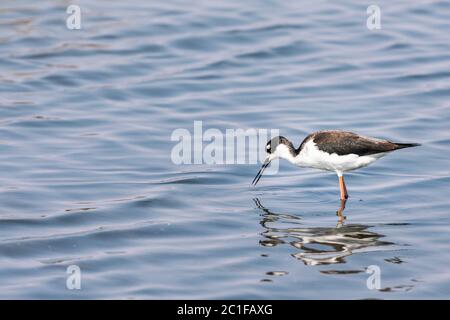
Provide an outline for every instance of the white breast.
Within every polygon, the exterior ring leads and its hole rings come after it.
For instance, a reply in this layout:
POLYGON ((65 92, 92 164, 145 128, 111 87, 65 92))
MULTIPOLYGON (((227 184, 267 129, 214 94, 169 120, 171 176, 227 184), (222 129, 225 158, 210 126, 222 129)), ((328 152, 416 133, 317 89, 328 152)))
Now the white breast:
POLYGON ((341 176, 343 172, 353 170, 367 166, 385 155, 387 153, 381 153, 364 156, 358 156, 357 154, 337 155, 336 153, 330 154, 320 150, 312 140, 309 140, 304 146, 300 153, 294 158, 294 164, 303 167, 310 167, 323 170, 335 171, 341 176))

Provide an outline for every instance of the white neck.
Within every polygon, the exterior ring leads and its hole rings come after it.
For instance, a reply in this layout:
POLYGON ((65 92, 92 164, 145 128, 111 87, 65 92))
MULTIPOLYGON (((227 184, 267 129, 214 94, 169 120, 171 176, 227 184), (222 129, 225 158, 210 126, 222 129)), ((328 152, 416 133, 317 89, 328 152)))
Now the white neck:
POLYGON ((278 146, 276 152, 277 157, 284 159, 288 161, 293 164, 298 164, 298 155, 297 157, 293 155, 290 149, 286 146, 282 144, 278 146))

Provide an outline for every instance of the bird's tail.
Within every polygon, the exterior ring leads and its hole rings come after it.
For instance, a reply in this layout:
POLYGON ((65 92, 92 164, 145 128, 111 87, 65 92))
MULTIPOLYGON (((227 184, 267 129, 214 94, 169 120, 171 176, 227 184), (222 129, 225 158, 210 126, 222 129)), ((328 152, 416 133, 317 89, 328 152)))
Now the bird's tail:
POLYGON ((414 147, 421 146, 421 144, 417 143, 395 143, 395 144, 397 148, 395 149, 400 149, 414 147))

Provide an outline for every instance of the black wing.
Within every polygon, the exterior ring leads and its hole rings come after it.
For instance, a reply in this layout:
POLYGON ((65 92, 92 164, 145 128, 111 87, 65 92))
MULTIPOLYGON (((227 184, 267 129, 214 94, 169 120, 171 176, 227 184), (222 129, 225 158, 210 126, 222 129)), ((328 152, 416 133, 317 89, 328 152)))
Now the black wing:
POLYGON ((335 153, 339 155, 357 154, 357 155, 362 156, 393 151, 398 149, 416 146, 419 144, 406 144, 394 143, 389 141, 370 138, 358 135, 352 132, 338 131, 323 131, 312 134, 308 139, 312 139, 319 149, 320 150, 331 154, 335 153))

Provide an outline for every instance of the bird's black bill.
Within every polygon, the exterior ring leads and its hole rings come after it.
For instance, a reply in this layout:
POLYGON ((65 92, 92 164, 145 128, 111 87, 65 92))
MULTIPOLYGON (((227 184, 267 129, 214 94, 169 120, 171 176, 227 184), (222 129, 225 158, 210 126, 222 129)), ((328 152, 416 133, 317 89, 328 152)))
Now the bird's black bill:
POLYGON ((271 161, 265 161, 262 166, 261 168, 258 172, 255 178, 253 179, 252 184, 253 186, 257 186, 256 185, 262 176, 265 169, 269 166, 270 162, 271 161))

